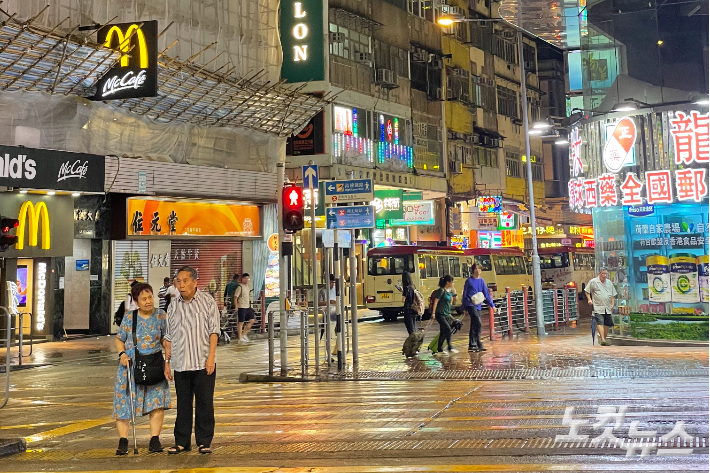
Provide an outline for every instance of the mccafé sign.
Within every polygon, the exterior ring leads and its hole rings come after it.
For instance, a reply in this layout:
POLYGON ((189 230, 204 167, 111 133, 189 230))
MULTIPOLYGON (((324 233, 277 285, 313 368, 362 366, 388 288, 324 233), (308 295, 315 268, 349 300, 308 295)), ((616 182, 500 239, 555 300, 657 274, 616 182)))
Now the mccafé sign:
POLYGON ((132 23, 123 23, 103 26, 98 32, 98 39, 105 47, 116 50, 122 55, 119 61, 97 82, 96 100, 112 100, 156 96, 158 92, 157 69, 158 26, 156 20, 132 23))

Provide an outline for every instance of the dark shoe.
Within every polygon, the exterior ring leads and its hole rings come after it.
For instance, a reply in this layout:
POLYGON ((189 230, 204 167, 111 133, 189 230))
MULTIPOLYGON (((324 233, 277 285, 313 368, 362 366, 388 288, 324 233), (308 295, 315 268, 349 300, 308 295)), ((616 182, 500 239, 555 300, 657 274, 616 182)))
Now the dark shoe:
POLYGON ((474 352, 478 351, 477 347, 469 347, 468 350, 470 352, 474 352))
POLYGON ((119 441, 119 445, 117 449, 116 450, 116 455, 127 455, 128 453, 128 439, 126 438, 120 438, 119 441))
POLYGON ((200 454, 211 454, 212 452, 212 450, 210 446, 199 446, 198 450, 200 454))
POLYGON ((487 349, 482 346, 481 345, 478 349, 479 352, 487 351, 487 349))
POLYGON ((168 454, 179 454, 188 451, 190 451, 190 448, 179 445, 175 445, 175 446, 168 448, 167 451, 168 454))
POLYGON ((160 441, 158 436, 152 436, 149 445, 149 452, 153 453, 157 453, 165 451, 160 441))

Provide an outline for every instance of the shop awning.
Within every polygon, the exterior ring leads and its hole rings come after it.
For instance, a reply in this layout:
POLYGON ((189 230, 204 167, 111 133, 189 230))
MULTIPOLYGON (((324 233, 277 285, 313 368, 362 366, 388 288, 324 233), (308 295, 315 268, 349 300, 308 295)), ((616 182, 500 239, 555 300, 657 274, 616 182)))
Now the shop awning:
MULTIPOLYGON (((186 122, 201 126, 241 127, 281 136, 288 136, 303 129, 311 118, 331 101, 329 97, 319 98, 301 93, 299 89, 289 88, 282 83, 270 83, 263 80, 264 72, 241 78, 233 75, 234 68, 213 72, 195 61, 198 54, 185 61, 170 57, 164 51, 159 57, 159 95, 155 97, 108 102, 137 114, 146 116, 158 122, 186 122)), ((43 11, 27 21, 16 20, 15 15, 2 12, 5 18, 0 24, 0 91, 37 91, 56 94, 90 97, 97 82, 122 57, 119 53, 91 40, 91 35, 85 37, 74 35, 79 27, 71 27, 64 21, 52 28, 34 25, 34 21, 43 11)))

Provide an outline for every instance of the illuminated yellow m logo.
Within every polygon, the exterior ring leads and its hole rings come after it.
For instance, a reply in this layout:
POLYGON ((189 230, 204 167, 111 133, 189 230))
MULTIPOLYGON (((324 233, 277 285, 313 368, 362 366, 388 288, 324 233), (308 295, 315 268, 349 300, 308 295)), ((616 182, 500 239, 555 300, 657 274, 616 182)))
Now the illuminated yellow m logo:
MULTIPOLYGON (((115 32, 118 39, 118 48, 124 53, 128 53, 130 49, 131 36, 134 32, 138 43, 138 51, 140 59, 140 69, 147 69, 149 61, 145 37, 142 31, 138 25, 132 24, 124 34, 118 26, 112 26, 108 32, 104 43, 106 47, 111 48, 112 40, 115 32)), ((129 64, 129 56, 124 54, 121 58, 120 63, 121 67, 127 67, 129 64)))
POLYGON ((37 246, 38 242, 38 236, 40 217, 42 218, 42 249, 50 249, 50 225, 48 209, 44 202, 40 202, 35 206, 32 202, 28 201, 22 205, 18 218, 19 222, 16 234, 18 240, 15 247, 18 251, 24 249, 24 236, 27 218, 29 217, 29 246, 37 246))

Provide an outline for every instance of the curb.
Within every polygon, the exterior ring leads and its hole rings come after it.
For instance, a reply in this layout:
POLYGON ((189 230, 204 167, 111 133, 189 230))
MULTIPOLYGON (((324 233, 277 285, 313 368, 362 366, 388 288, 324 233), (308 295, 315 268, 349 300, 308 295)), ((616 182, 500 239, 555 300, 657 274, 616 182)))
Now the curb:
POLYGON ((288 376, 275 376, 245 373, 241 373, 239 377, 239 383, 272 383, 295 382, 301 383, 302 382, 316 382, 320 380, 316 379, 312 379, 288 376))
POLYGON ((22 438, 17 439, 0 439, 0 457, 21 453, 26 451, 26 441, 22 438))
MULTIPOLYGON (((248 335, 251 340, 262 340, 268 338, 268 331, 264 333, 252 333, 248 335)), ((382 318, 382 316, 370 316, 366 317, 358 318, 358 322, 366 322, 378 320, 382 318)), ((300 329, 288 329, 288 336, 295 335, 300 335, 300 329)), ((309 333, 313 333, 313 329, 311 326, 309 329, 309 333)))
POLYGON ((642 339, 628 337, 608 335, 606 339, 614 345, 619 346, 641 346, 664 347, 675 347, 679 348, 688 347, 694 347, 707 348, 710 344, 705 341, 679 340, 642 339))

